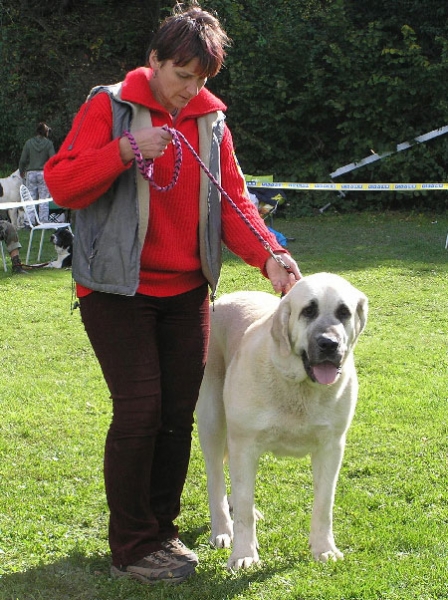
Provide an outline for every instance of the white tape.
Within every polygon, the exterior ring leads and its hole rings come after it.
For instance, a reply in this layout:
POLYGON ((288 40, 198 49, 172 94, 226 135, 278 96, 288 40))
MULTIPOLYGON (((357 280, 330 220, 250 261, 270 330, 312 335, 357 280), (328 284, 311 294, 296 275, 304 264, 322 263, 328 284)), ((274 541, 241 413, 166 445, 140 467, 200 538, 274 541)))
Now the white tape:
POLYGON ((0 199, 0 210, 5 210, 19 208, 26 206, 37 205, 45 203, 49 203, 53 202, 53 198, 44 198, 46 199, 33 200, 28 201, 8 202, 2 203, 0 199))
POLYGON ((374 153, 371 155, 364 158, 357 162, 353 162, 337 169, 335 172, 330 173, 330 177, 334 178, 351 171, 371 163, 375 162, 391 155, 407 149, 418 143, 422 143, 439 136, 448 133, 448 125, 439 128, 417 137, 410 142, 407 141, 396 145, 396 150, 380 154, 374 153))
POLYGON ((423 183, 308 183, 286 182, 263 182, 255 180, 247 181, 247 187, 252 188, 289 189, 303 191, 307 190, 324 191, 404 191, 427 190, 448 190, 448 182, 436 183, 429 182, 423 183))

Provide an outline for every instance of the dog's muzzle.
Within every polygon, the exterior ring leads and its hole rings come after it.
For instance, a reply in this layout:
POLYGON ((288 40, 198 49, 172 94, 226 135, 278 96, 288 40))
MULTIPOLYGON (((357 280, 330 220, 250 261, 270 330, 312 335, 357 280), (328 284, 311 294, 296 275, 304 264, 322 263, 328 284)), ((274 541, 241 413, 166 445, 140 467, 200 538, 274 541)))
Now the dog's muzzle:
POLYGON ((336 382, 340 374, 342 369, 340 364, 335 364, 332 362, 327 360, 316 364, 311 363, 306 352, 304 351, 301 357, 306 372, 311 381, 324 385, 330 385, 336 382))
POLYGON ((313 353, 308 354, 304 350, 301 356, 307 376, 314 382, 324 385, 330 385, 336 382, 341 372, 341 367, 343 356, 340 350, 340 342, 332 336, 321 334, 315 340, 315 345, 313 353))

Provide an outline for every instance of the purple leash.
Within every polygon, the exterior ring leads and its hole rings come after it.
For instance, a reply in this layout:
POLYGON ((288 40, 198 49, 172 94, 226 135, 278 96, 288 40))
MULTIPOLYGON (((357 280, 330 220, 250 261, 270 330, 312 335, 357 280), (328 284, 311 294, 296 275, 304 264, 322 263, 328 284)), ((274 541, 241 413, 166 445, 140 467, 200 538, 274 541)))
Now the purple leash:
POLYGON ((290 267, 283 260, 279 254, 275 254, 269 244, 253 226, 244 214, 208 169, 192 146, 181 132, 175 129, 164 125, 163 129, 171 134, 173 143, 175 147, 175 162, 172 180, 167 186, 159 186, 154 180, 154 159, 145 159, 140 150, 133 135, 128 131, 124 131, 124 135, 128 138, 136 160, 137 166, 143 178, 148 181, 150 185, 158 191, 163 192, 169 191, 177 184, 182 162, 182 153, 181 140, 183 141, 209 179, 226 199, 271 256, 279 264, 289 272, 291 272, 290 267))
POLYGON ((166 192, 171 190, 177 183, 182 162, 182 150, 180 142, 177 136, 177 132, 173 129, 171 130, 167 127, 162 128, 170 132, 173 137, 173 141, 176 153, 174 170, 171 182, 166 186, 160 186, 154 182, 154 159, 145 159, 140 150, 133 135, 128 131, 124 131, 124 135, 128 138, 136 160, 137 166, 143 178, 148 181, 150 185, 160 192, 166 192), (174 138, 173 132, 176 132, 176 138, 174 138))

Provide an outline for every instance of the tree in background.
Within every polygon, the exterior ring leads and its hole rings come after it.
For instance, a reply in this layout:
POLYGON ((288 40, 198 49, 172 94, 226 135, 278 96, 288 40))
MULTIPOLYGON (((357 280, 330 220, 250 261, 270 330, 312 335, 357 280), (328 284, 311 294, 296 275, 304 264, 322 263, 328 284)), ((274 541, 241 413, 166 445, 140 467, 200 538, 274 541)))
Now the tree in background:
MULTIPOLYGON (((446 83, 448 71, 448 4, 440 2, 423 3, 411 0, 370 0, 361 4, 353 0, 278 0, 275 4, 264 0, 246 0, 237 2, 210 0, 207 4, 226 16, 234 46, 227 62, 226 87, 219 90, 230 105, 228 116, 238 142, 237 151, 244 169, 248 172, 273 172, 278 179, 305 181, 327 181, 330 173, 344 164, 362 159, 373 151, 380 153, 394 149, 397 144, 448 123, 448 105, 446 95, 446 83)), ((403 181, 445 180, 448 147, 447 136, 432 143, 392 157, 360 172, 361 180, 397 181, 397 172, 403 181)))
MULTIPOLYGON (((2 84, 0 91, 0 157, 7 162, 16 162, 22 144, 34 131, 37 122, 45 121, 51 124, 52 136, 56 146, 64 139, 74 115, 93 85, 113 83, 119 81, 129 69, 144 63, 146 50, 153 30, 157 27, 162 9, 161 2, 152 0, 66 0, 20 0, 0 0, 1 37, 0 42, 0 77, 2 84)), ((174 0, 163 5, 174 4, 174 0)))
MULTIPOLYGON (((217 12, 233 41, 224 70, 207 85, 229 105, 228 120, 234 134, 239 160, 246 173, 273 173, 277 180, 302 181, 326 181, 336 168, 371 154, 393 150, 397 144, 448 123, 446 84, 448 72, 448 3, 434 0, 366 0, 362 3, 352 0, 202 0, 203 7, 217 12)), ((0 56, 0 157, 13 165, 23 143, 40 119, 51 123, 56 146, 65 137, 73 115, 93 85, 119 81, 127 70, 143 63, 153 28, 173 7, 175 0, 160 2, 149 0, 65 0, 61 2, 54 0, 0 0, 1 37, 0 56)), ((344 181, 442 181, 447 179, 448 135, 349 174, 344 181)), ((317 198, 303 195, 301 205, 308 208, 317 198)), ((433 194, 432 202, 444 203, 446 195, 433 194)), ((373 196, 379 206, 384 200, 383 194, 373 196)), ((351 195, 344 208, 357 205, 351 195)))

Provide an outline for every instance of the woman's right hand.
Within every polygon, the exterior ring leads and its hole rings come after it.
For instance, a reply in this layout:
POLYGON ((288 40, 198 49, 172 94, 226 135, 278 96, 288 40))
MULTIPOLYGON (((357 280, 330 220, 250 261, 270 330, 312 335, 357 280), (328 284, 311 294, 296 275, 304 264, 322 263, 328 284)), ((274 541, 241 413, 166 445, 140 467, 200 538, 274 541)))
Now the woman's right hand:
MULTIPOLYGON (((170 133, 161 127, 146 127, 132 133, 133 136, 141 153, 145 159, 153 159, 162 156, 168 145, 172 141, 172 137, 170 133)), ((134 159, 134 153, 129 140, 126 136, 120 137, 120 154, 124 164, 129 162, 134 159)))

